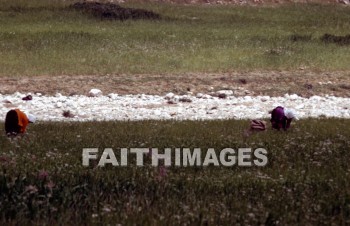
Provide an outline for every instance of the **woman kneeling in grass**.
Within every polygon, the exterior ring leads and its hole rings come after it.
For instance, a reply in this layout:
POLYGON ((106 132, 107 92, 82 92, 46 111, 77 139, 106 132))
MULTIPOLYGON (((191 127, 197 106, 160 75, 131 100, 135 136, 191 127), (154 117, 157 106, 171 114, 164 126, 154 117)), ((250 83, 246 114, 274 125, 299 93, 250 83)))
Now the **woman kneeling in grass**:
POLYGON ((34 123, 36 119, 34 115, 28 114, 28 115, 18 109, 14 109, 7 112, 5 120, 5 129, 7 136, 15 136, 19 134, 23 134, 26 132, 26 128, 29 123, 34 123))
POLYGON ((293 110, 292 109, 288 109, 280 106, 278 106, 271 111, 271 120, 272 128, 279 130, 281 129, 286 130, 291 127, 290 126, 290 125, 293 119, 297 119, 293 110))

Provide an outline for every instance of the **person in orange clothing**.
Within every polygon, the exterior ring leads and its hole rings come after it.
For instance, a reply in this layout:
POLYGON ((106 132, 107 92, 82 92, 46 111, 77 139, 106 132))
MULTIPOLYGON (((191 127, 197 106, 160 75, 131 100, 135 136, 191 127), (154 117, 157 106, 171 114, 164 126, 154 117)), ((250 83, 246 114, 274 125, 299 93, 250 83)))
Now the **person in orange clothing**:
POLYGON ((5 120, 5 130, 7 135, 9 136, 13 135, 15 136, 19 134, 24 134, 29 123, 34 123, 36 119, 34 115, 28 114, 28 115, 18 109, 14 109, 7 112, 5 120))

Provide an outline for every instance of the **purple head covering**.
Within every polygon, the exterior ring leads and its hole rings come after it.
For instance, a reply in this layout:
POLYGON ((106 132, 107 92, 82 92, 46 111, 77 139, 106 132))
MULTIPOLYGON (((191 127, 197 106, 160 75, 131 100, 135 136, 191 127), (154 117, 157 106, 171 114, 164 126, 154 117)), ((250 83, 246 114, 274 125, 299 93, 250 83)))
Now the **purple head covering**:
POLYGON ((271 120, 272 128, 279 129, 277 130, 283 129, 285 130, 289 128, 291 123, 292 119, 288 119, 285 115, 285 109, 281 106, 277 106, 279 107, 274 108, 271 113, 271 120))

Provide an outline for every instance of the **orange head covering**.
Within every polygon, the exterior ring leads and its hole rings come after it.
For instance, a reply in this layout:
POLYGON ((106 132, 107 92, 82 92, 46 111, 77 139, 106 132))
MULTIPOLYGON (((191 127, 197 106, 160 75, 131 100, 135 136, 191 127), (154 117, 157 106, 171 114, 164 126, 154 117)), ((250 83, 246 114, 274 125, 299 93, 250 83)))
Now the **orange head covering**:
POLYGON ((15 109, 16 112, 18 116, 18 124, 20 128, 20 133, 24 133, 26 130, 26 128, 29 123, 29 121, 27 115, 18 109, 15 109))

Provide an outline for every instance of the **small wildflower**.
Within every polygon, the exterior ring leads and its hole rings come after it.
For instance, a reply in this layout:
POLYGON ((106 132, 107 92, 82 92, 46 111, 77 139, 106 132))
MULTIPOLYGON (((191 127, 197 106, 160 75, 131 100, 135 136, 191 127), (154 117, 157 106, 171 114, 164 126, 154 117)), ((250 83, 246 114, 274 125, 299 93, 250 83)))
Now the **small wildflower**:
POLYGON ((25 192, 28 192, 29 194, 33 194, 38 192, 38 190, 36 186, 30 185, 25 187, 25 192))
POLYGON ((51 189, 55 187, 55 184, 51 181, 49 181, 45 186, 49 189, 51 189))
POLYGON ((41 170, 40 172, 39 170, 38 177, 39 179, 43 180, 47 178, 48 178, 49 175, 47 171, 43 170, 41 170))
POLYGON ((158 180, 163 180, 166 176, 167 178, 167 170, 165 166, 160 166, 158 169, 158 180))

